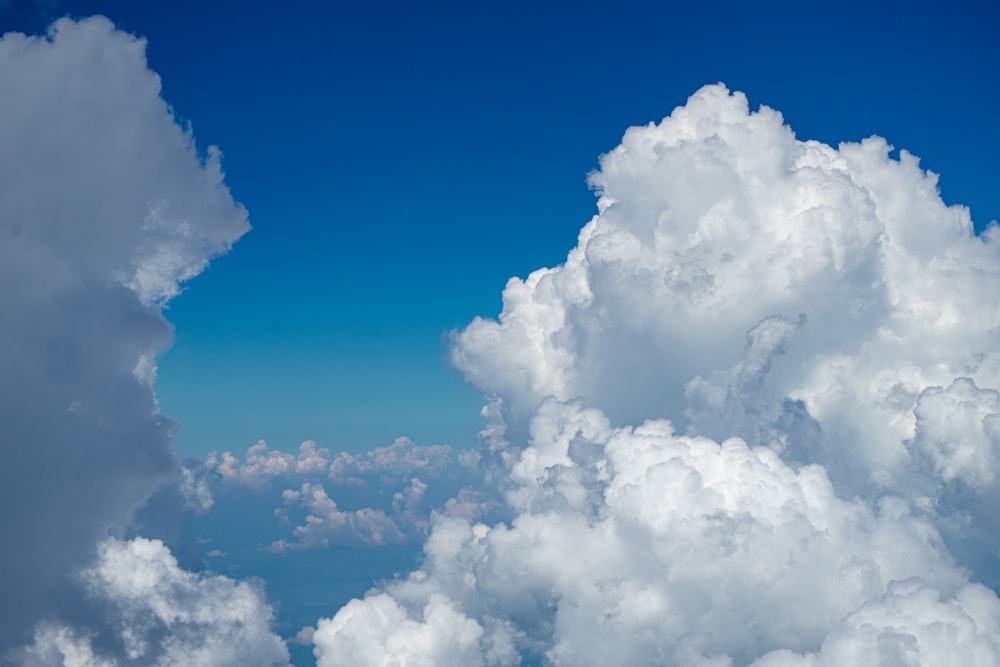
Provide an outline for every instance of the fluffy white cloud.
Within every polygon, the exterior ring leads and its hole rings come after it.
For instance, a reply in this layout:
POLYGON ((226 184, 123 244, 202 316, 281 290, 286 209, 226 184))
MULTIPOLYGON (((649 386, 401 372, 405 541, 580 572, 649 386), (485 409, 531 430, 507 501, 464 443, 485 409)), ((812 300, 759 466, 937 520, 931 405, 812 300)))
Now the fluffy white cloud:
POLYGON ((925 459, 933 474, 946 483, 958 481, 973 488, 980 489, 995 486, 1000 469, 1000 392, 992 389, 980 389, 969 378, 958 378, 948 388, 936 387, 928 388, 921 393, 915 411, 917 426, 913 447, 925 459))
POLYGON ((5 461, 0 470, 0 531, 5 537, 0 582, 0 652, 25 639, 42 612, 69 606, 66 577, 93 557, 95 546, 113 527, 121 526, 159 484, 182 474, 169 445, 175 425, 158 411, 151 388, 157 355, 171 340, 171 329, 159 307, 248 229, 246 211, 234 203, 222 180, 218 150, 199 157, 190 132, 180 128, 160 94, 160 79, 146 66, 144 41, 116 30, 105 18, 59 20, 43 38, 9 33, 0 38, 0 245, 0 434, 5 461))
POLYGON ((483 662, 479 655, 479 641, 484 631, 476 622, 456 612, 444 597, 432 596, 423 609, 420 620, 410 619, 405 611, 390 596, 382 594, 368 598, 365 602, 355 601, 348 603, 334 619, 322 619, 312 639, 317 644, 318 667, 352 667, 359 665, 430 667, 445 665, 481 666, 483 662), (332 647, 327 644, 330 637, 334 638, 332 647))
POLYGON ((288 653, 283 641, 270 631, 272 612, 260 590, 249 582, 236 582, 220 575, 199 575, 182 570, 167 548, 159 541, 137 538, 130 541, 109 540, 101 544, 97 563, 82 572, 83 583, 90 595, 106 605, 106 612, 100 619, 102 626, 89 631, 83 628, 46 622, 37 628, 34 644, 21 650, 15 657, 17 663, 26 667, 71 667, 89 665, 107 666, 140 664, 161 667, 201 666, 208 667, 240 666, 248 664, 277 667, 288 665, 288 653))
POLYGON ((752 667, 839 667, 845 665, 883 665, 887 666, 932 665, 967 665, 971 667, 988 667, 1000 663, 1000 637, 997 632, 1000 622, 1000 601, 992 591, 975 584, 964 586, 951 598, 942 600, 938 591, 917 580, 907 580, 891 584, 885 596, 869 603, 849 616, 826 638, 818 654, 797 655, 789 651, 776 651, 753 663, 752 667))
POLYGON ((745 96, 718 85, 701 89, 662 123, 631 129, 590 178, 600 196, 597 215, 583 228, 565 263, 507 283, 500 320, 477 319, 455 337, 451 360, 490 400, 483 458, 505 497, 511 520, 490 526, 457 516, 436 518, 421 569, 320 621, 313 638, 323 667, 351 655, 354 664, 705 665, 940 664, 961 655, 971 664, 995 664, 1000 599, 952 556, 939 531, 954 535, 985 520, 974 508, 993 497, 997 472, 995 424, 1000 348, 1000 259, 996 226, 976 237, 967 209, 942 203, 933 176, 904 150, 897 161, 880 137, 836 148, 796 138, 777 112, 765 107, 750 113, 745 96), (446 646, 434 640, 431 605, 468 631, 468 647, 446 646))
POLYGON ((949 387, 929 387, 921 392, 915 409, 916 433, 907 444, 915 462, 912 486, 936 509, 942 531, 948 538, 954 552, 977 568, 984 580, 994 586, 1000 585, 1000 519, 995 510, 1000 500, 1000 394, 994 389, 978 387, 971 379, 959 377, 949 387))
POLYGON ((277 450, 271 450, 265 441, 261 440, 248 448, 242 461, 230 452, 226 451, 220 455, 213 451, 207 458, 205 464, 208 469, 218 473, 223 479, 234 480, 251 487, 261 487, 273 478, 298 473, 325 472, 329 465, 329 450, 317 448, 313 441, 305 441, 301 444, 297 455, 277 450))
POLYGON ((966 207, 945 207, 936 190, 937 176, 920 169, 917 159, 902 150, 899 161, 890 158, 891 147, 879 137, 835 148, 813 141, 799 141, 771 108, 749 113, 746 98, 719 85, 703 88, 662 123, 628 129, 620 145, 601 158, 601 169, 590 177, 600 196, 599 213, 585 226, 563 265, 508 282, 499 321, 478 319, 455 337, 452 360, 480 390, 503 398, 510 427, 522 430, 538 402, 548 395, 601 407, 617 426, 662 416, 719 440, 737 434, 756 444, 779 446, 783 436, 797 435, 798 459, 824 462, 844 489, 889 488, 907 474, 908 455, 902 441, 913 436, 915 399, 928 386, 947 386, 958 376, 968 376, 985 388, 999 384, 995 329, 1000 313, 996 228, 976 237, 966 207), (758 338, 745 344, 745 334, 756 331, 758 338))
MULTIPOLYGON (((457 518, 440 519, 426 545, 424 567, 386 592, 350 604, 314 637, 321 656, 344 654, 346 644, 373 643, 398 660, 406 656, 403 639, 420 623, 423 607, 436 596, 445 596, 456 612, 483 629, 476 658, 484 664, 516 664, 515 655, 553 665, 699 664, 702 660, 735 658, 740 664, 778 648, 806 651, 818 647, 831 629, 870 600, 881 598, 893 581, 922 576, 931 589, 950 596, 967 582, 966 573, 953 563, 932 523, 897 497, 884 497, 875 509, 860 500, 839 500, 822 466, 791 469, 769 448, 752 449, 736 438, 720 444, 706 438, 674 435, 668 421, 652 421, 635 428, 612 429, 600 411, 547 400, 532 423, 530 440, 512 470, 508 501, 517 514, 511 524, 489 527, 457 518), (359 620, 393 604, 409 613, 373 638, 359 620)), ((467 664, 441 658, 437 664, 467 664)))
MULTIPOLYGON (((348 543, 358 541, 372 545, 392 544, 403 541, 404 535, 398 526, 383 510, 366 507, 351 511, 342 511, 334 500, 330 498, 323 486, 305 483, 297 490, 288 488, 282 493, 285 504, 290 506, 301 505, 308 509, 304 524, 295 527, 293 531, 294 543, 282 539, 273 543, 270 548, 275 551, 283 551, 295 548, 328 547, 333 543, 348 543)), ((278 515, 288 520, 286 511, 278 510, 278 515)))

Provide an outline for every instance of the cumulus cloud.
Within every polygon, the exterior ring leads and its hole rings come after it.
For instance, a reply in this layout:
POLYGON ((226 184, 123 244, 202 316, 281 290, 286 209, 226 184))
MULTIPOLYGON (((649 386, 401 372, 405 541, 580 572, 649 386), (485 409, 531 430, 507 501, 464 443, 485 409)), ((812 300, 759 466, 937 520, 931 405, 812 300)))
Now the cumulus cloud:
POLYGON ((265 441, 260 441, 248 448, 242 458, 228 452, 210 454, 204 463, 203 471, 218 476, 214 488, 225 497, 236 487, 247 491, 259 498, 275 497, 274 515, 279 525, 290 530, 285 536, 266 545, 269 550, 277 552, 348 545, 378 546, 406 542, 419 543, 429 531, 432 512, 455 514, 473 518, 485 515, 497 506, 495 495, 483 487, 478 454, 470 451, 458 451, 447 445, 420 446, 407 438, 399 438, 391 445, 360 454, 340 453, 335 456, 312 441, 303 442, 296 453, 270 449, 265 441))
POLYGON ((613 429, 599 410, 548 400, 532 422, 529 442, 514 467, 507 501, 518 512, 511 523, 488 526, 453 517, 440 519, 426 544, 423 568, 381 593, 343 608, 328 624, 321 622, 315 636, 321 666, 337 665, 347 646, 372 641, 393 656, 414 627, 429 623, 425 606, 436 596, 449 600, 450 609, 481 629, 476 656, 480 664, 616 665, 693 664, 714 659, 736 659, 738 665, 777 649, 805 651, 818 647, 832 627, 870 600, 881 598, 892 582, 919 576, 928 588, 950 596, 967 583, 966 573, 953 562, 932 522, 898 497, 885 497, 876 505, 838 498, 822 466, 791 469, 770 448, 751 448, 737 438, 720 444, 706 438, 674 435, 669 421, 652 421, 635 428, 613 429), (407 622, 374 638, 361 620, 391 602, 408 611, 407 622))
POLYGON ((364 602, 352 601, 333 619, 322 619, 312 638, 317 646, 318 664, 326 666, 378 665, 384 667, 399 664, 397 656, 406 656, 407 665, 462 665, 473 667, 482 665, 478 647, 483 630, 477 623, 454 610, 448 600, 440 596, 432 596, 422 611, 422 620, 409 619, 406 611, 387 595, 375 595, 364 602), (328 646, 329 637, 334 637, 335 646, 328 646))
MULTIPOLYGON (((0 531, 5 537, 0 582, 0 650, 27 638, 40 614, 69 606, 67 576, 95 556, 98 542, 123 524, 158 485, 182 475, 170 444, 175 425, 158 411, 152 390, 157 355, 172 339, 160 307, 248 229, 246 210, 234 203, 224 183, 217 149, 199 156, 190 132, 180 128, 160 94, 160 79, 146 66, 144 41, 116 30, 106 18, 80 21, 60 20, 42 38, 13 33, 0 37, 0 146, 0 306, 0 437, 4 444, 4 464, 0 469, 0 531)), ((52 630, 54 641, 76 641, 63 630, 52 630)), ((192 503, 207 502, 192 486, 192 503)))
POLYGON ((237 481, 249 487, 261 487, 274 478, 298 473, 323 472, 329 465, 329 450, 317 448, 313 441, 306 441, 301 444, 297 455, 279 450, 271 450, 265 441, 261 440, 248 448, 242 461, 230 452, 226 451, 220 455, 213 451, 205 460, 206 468, 219 474, 223 479, 237 481))
POLYGON ((928 386, 947 386, 960 375, 988 388, 997 384, 996 325, 999 313, 996 227, 976 237, 966 207, 944 205, 937 192, 937 176, 921 169, 917 159, 903 150, 895 161, 885 140, 875 137, 834 148, 815 141, 798 141, 779 113, 764 106, 751 114, 745 96, 712 85, 703 89, 661 123, 631 128, 589 179, 599 194, 598 214, 586 225, 564 264, 508 282, 499 321, 478 319, 455 336, 451 360, 480 390, 503 398, 509 426, 523 430, 538 403, 547 396, 599 405, 618 426, 666 415, 682 428, 720 438, 738 435, 769 447, 796 428, 813 435, 810 442, 796 441, 801 459, 826 463, 838 484, 855 491, 892 487, 907 471, 906 439, 913 436, 915 399, 928 386), (747 345, 748 331, 760 338, 747 345))
MULTIPOLYGON (((331 543, 357 541, 374 545, 397 543, 405 538, 397 524, 383 510, 367 507, 352 511, 342 511, 322 486, 305 483, 299 490, 287 489, 283 492, 283 498, 287 506, 304 506, 308 511, 304 524, 294 528, 293 533, 295 540, 294 544, 283 539, 271 544, 271 550, 282 551, 294 548, 307 548, 316 546, 329 547, 331 543)), ((278 509, 277 513, 288 521, 286 512, 278 509)))
POLYGON ((106 607, 97 628, 48 622, 37 627, 34 643, 20 650, 16 657, 17 663, 26 667, 61 667, 75 665, 98 665, 145 664, 163 667, 197 665, 220 667, 250 664, 277 667, 288 665, 288 653, 283 641, 269 630, 272 614, 259 588, 248 582, 237 582, 219 575, 199 575, 182 570, 163 542, 138 538, 129 541, 110 539, 101 544, 97 562, 83 571, 81 576, 84 587, 90 595, 106 607))
POLYGON ((953 551, 976 568, 982 580, 995 587, 1000 585, 1000 519, 995 510, 1000 500, 1000 395, 996 389, 978 387, 970 378, 958 377, 947 387, 929 387, 920 392, 914 412, 916 423, 915 436, 906 443, 915 463, 912 486, 935 508, 941 530, 948 539, 953 551))
POLYGON ((776 651, 753 663, 753 667, 827 667, 868 664, 879 665, 935 665, 958 664, 973 667, 986 667, 1000 663, 1000 642, 995 629, 1000 626, 1000 602, 992 591, 975 584, 964 586, 951 598, 942 600, 939 592, 916 579, 891 583, 884 597, 872 601, 850 615, 826 638, 817 654, 798 655, 786 650, 776 651))
POLYGON ((313 638, 320 665, 714 665, 941 664, 963 655, 970 664, 995 664, 1000 640, 997 594, 977 582, 989 576, 969 550, 948 548, 968 538, 992 554, 987 508, 995 490, 1000 260, 996 226, 976 236, 967 209, 941 202, 936 176, 879 137, 835 147, 798 139, 773 109, 750 110, 745 96, 717 84, 699 91, 661 123, 630 129, 589 179, 599 195, 597 215, 584 226, 565 263, 507 283, 499 320, 477 319, 453 337, 451 360, 489 399, 482 460, 504 496, 509 521, 489 523, 456 515, 435 517, 420 569, 318 622, 313 638), (462 631, 448 644, 436 636, 441 618, 462 631))
POLYGON ((926 463, 932 474, 946 483, 957 482, 978 489, 995 486, 1000 467, 1000 393, 992 389, 981 389, 969 378, 958 378, 948 387, 929 387, 921 393, 914 411, 916 418, 916 435, 913 441, 913 448, 926 463))

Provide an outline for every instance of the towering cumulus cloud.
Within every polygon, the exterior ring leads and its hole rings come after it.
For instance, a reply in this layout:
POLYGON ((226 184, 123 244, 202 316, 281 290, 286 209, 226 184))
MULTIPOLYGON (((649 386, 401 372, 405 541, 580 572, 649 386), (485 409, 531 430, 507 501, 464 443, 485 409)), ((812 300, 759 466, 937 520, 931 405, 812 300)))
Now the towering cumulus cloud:
MULTIPOLYGON (((170 342, 171 330, 159 307, 248 229, 246 210, 235 204, 223 183, 217 151, 199 157, 190 134, 179 127, 160 93, 160 79, 146 67, 144 42, 117 30, 104 18, 80 21, 60 20, 44 38, 7 33, 0 40, 0 316, 0 508, 0 534, 3 540, 0 576, 0 661, 10 657, 9 648, 28 639, 44 612, 50 638, 59 635, 56 615, 69 623, 94 616, 95 608, 135 610, 130 591, 122 598, 111 584, 125 585, 129 569, 166 577, 163 586, 176 588, 175 604, 193 584, 179 575, 168 554, 139 543, 102 543, 158 485, 181 474, 170 444, 174 424, 159 413, 152 391, 156 354, 170 342), (85 587, 76 573, 84 566, 96 568, 85 587), (71 591, 82 588, 94 593, 75 600, 71 591)), ((36 649, 32 663, 62 664, 62 652, 52 645, 36 649)), ((165 630, 142 622, 127 634, 138 642, 144 626, 166 642, 165 630)), ((67 652, 67 664, 104 664, 99 659, 75 661, 67 652)), ((252 594, 230 591, 233 600, 251 600, 252 594)))
POLYGON ((1000 664, 1000 600, 987 585, 996 580, 996 520, 988 510, 997 499, 1000 468, 1000 233, 994 225, 977 237, 966 208, 943 204, 933 175, 877 137, 836 147, 797 139, 775 110, 750 111, 745 97, 718 84, 699 91, 661 123, 631 129, 591 177, 599 208, 562 265, 508 282, 499 321, 477 319, 453 338, 452 361, 490 400, 484 448, 506 500, 509 520, 490 526, 457 517, 439 517, 429 535, 422 568, 319 621, 314 637, 320 667, 355 665, 764 666, 1000 664))

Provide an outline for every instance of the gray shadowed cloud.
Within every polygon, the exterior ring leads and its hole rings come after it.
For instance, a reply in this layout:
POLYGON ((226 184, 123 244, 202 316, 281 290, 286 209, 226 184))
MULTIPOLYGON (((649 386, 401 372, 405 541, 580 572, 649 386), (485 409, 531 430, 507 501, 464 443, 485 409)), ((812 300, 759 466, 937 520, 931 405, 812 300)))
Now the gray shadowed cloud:
POLYGON ((126 524, 135 508, 159 485, 182 474, 170 444, 175 425, 159 411, 152 391, 156 355, 170 343, 172 331, 160 306, 248 229, 247 212, 233 201, 223 179, 217 150, 199 156, 190 133, 179 127, 160 94, 160 79, 146 67, 144 41, 116 30, 108 20, 97 17, 78 22, 59 20, 42 38, 10 33, 0 39, 0 260, 0 436, 5 458, 0 471, 0 531, 5 536, 0 581, 0 653, 31 636, 33 623, 44 617, 86 614, 84 597, 75 598, 74 573, 97 557, 99 543, 126 524))

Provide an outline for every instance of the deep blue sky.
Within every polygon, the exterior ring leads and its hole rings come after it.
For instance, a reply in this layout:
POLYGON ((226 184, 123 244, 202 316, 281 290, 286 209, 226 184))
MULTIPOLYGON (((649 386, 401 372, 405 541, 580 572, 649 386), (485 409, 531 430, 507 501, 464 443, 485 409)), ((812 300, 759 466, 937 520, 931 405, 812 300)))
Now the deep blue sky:
POLYGON ((149 65, 162 76, 164 96, 183 122, 191 122, 199 146, 219 145, 231 191, 249 210, 254 230, 170 305, 168 316, 177 326, 176 346, 162 360, 157 388, 163 410, 182 424, 176 448, 183 454, 202 455, 212 449, 241 450, 261 437, 286 450, 308 437, 331 449, 366 450, 406 434, 421 443, 475 444, 480 400, 442 360, 447 332, 477 315, 496 316, 506 278, 560 262, 595 209, 584 179, 600 154, 614 147, 627 126, 661 119, 703 84, 721 81, 782 112, 799 137, 834 143, 878 134, 922 157, 923 165, 941 174, 944 200, 969 205, 979 228, 1000 215, 1000 131, 995 120, 1000 89, 1000 3, 864 3, 442 2, 136 2, 132 0, 14 1, 0 13, 0 30, 40 31, 57 16, 103 14, 125 29, 149 39, 149 65))

